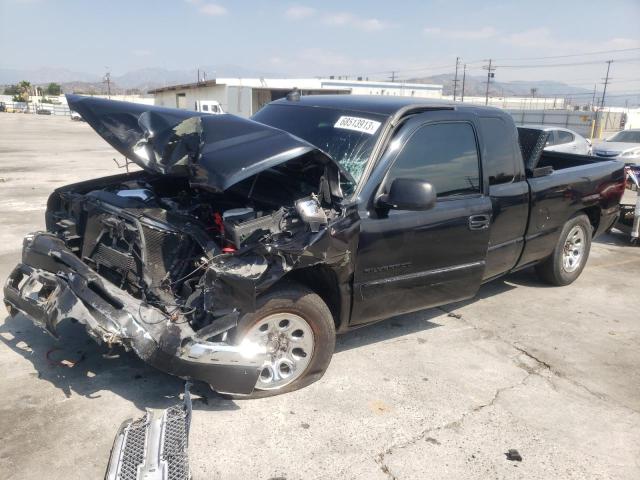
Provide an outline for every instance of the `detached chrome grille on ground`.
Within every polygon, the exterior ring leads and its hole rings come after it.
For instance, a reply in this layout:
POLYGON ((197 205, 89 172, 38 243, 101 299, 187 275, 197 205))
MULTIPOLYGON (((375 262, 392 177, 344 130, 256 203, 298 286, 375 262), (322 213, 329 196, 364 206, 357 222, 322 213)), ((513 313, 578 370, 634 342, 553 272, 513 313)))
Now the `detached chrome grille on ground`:
POLYGON ((183 404, 173 406, 164 410, 148 411, 145 416, 134 421, 130 420, 122 425, 115 439, 104 480, 189 480, 190 474, 188 459, 188 439, 191 414, 191 402, 188 382, 186 383, 183 404))

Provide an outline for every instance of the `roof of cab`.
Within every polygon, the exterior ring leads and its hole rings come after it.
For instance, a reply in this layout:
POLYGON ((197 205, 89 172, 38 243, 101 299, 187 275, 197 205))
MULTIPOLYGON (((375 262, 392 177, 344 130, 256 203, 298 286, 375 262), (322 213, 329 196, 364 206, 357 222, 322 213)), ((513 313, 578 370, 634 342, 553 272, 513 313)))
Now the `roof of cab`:
POLYGON ((503 112, 499 109, 495 108, 427 98, 395 96, 369 95, 357 95, 344 94, 340 95, 315 95, 301 96, 296 100, 289 100, 285 97, 270 103, 276 105, 306 106, 350 110, 390 116, 403 109, 412 106, 428 108, 449 108, 479 113, 490 113, 503 112))

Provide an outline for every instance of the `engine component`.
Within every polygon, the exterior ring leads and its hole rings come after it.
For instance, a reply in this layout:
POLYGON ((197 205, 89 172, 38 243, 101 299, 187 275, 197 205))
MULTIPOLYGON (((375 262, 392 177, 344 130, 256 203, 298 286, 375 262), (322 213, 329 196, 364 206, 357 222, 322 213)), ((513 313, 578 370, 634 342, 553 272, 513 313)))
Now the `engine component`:
POLYGON ((116 193, 119 197, 128 198, 136 198, 146 202, 147 201, 155 196, 153 192, 147 189, 142 188, 140 189, 133 189, 121 190, 116 193))
MULTIPOLYGON (((280 224, 285 212, 282 209, 270 215, 264 215, 256 218, 254 213, 254 218, 243 221, 238 219, 246 218, 246 215, 234 215, 224 220, 225 233, 230 241, 238 248, 247 243, 249 239, 258 237, 258 236, 270 233, 276 233, 280 232, 280 224)), ((236 209, 240 211, 245 209, 236 209)))
POLYGON ((228 221, 232 221, 237 223, 256 218, 256 214, 253 208, 248 207, 244 208, 238 208, 230 209, 225 211, 222 216, 223 220, 228 221))
POLYGON ((307 198, 298 200, 295 205, 297 211, 301 219, 310 226, 311 232, 318 232, 321 226, 326 226, 328 222, 326 214, 319 203, 316 197, 314 196, 307 198))

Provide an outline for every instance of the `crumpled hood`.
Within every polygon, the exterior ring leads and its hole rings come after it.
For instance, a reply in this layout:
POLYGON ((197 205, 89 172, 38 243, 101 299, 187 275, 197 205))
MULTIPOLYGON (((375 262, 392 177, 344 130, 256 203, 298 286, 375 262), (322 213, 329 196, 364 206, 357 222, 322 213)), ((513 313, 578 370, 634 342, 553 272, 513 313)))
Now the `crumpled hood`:
POLYGON ((636 143, 620 142, 603 142, 598 144, 593 147, 594 151, 601 152, 609 152, 622 153, 628 150, 640 149, 640 144, 636 143))
POLYGON ((92 128, 120 153, 146 170, 160 174, 188 176, 195 185, 215 191, 222 191, 260 172, 308 155, 310 162, 319 163, 326 168, 332 195, 341 197, 339 182, 340 176, 352 180, 351 176, 334 160, 315 146, 284 131, 247 119, 228 114, 218 115, 75 95, 66 95, 69 108, 79 113, 92 128))

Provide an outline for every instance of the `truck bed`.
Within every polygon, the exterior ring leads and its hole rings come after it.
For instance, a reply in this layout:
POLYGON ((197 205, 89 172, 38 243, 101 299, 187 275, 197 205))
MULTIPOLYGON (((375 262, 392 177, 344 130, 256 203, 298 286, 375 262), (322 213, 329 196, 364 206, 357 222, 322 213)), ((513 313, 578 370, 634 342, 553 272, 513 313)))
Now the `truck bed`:
POLYGON ((540 156, 536 168, 548 167, 552 167, 554 171, 561 170, 568 168, 579 166, 593 165, 604 162, 612 162, 610 160, 592 156, 566 153, 562 152, 548 151, 543 151, 540 156))

